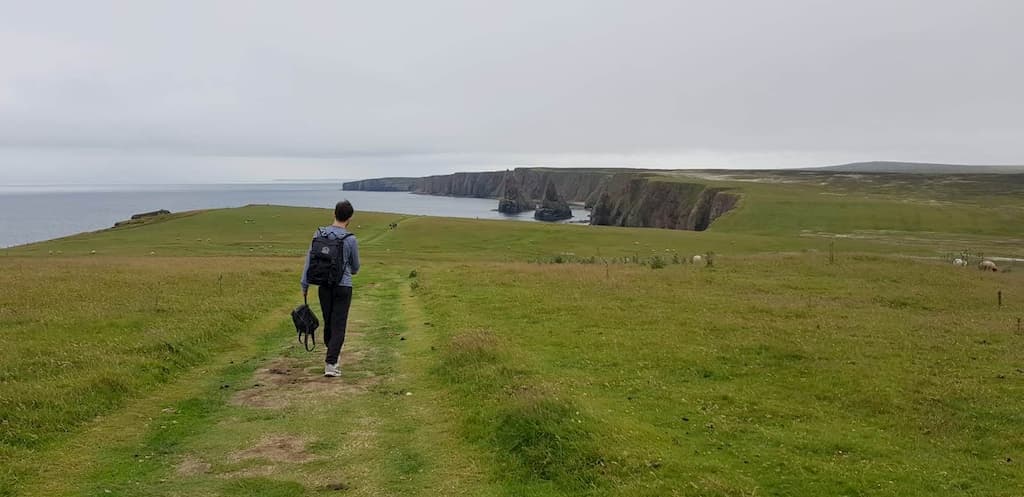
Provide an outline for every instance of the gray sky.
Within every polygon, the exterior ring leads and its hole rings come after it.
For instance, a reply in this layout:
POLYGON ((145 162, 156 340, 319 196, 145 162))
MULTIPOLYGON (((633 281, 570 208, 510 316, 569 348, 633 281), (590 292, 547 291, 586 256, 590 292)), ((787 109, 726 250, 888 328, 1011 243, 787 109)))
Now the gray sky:
POLYGON ((666 167, 791 167, 880 159, 987 164, 1024 164, 1024 3, 1018 0, 752 1, 327 1, 28 2, 0 0, 0 183, 63 182, 166 182, 414 175, 534 164, 666 167))

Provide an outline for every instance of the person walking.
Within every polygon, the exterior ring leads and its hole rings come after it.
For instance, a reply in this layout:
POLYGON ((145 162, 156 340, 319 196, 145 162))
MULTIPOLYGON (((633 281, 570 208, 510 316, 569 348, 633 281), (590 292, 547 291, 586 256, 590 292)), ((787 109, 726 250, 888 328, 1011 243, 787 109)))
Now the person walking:
POLYGON ((331 225, 319 228, 314 235, 302 274, 301 283, 303 297, 306 301, 310 284, 318 286, 318 294, 324 321, 323 339, 327 349, 326 353, 324 377, 339 377, 341 373, 339 366, 340 353, 344 344, 348 315, 353 294, 353 276, 357 274, 360 268, 357 238, 347 229, 354 212, 352 204, 346 199, 336 204, 334 212, 334 221, 331 225))

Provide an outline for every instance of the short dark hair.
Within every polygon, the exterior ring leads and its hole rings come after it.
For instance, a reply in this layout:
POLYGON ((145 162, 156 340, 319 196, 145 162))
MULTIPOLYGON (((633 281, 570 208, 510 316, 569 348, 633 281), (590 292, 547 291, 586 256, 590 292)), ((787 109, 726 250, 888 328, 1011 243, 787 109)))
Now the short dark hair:
POLYGON ((354 209, 351 203, 347 200, 344 200, 337 203, 334 210, 334 216, 337 221, 342 222, 348 221, 354 213, 354 209))

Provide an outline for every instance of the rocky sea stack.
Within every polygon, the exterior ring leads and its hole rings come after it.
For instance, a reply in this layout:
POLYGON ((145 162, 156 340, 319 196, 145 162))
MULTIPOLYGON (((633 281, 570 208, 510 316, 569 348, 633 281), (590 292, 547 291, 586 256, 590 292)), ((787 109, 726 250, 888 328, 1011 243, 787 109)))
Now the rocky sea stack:
POLYGON ((502 192, 498 204, 498 211, 507 214, 516 214, 534 209, 535 205, 528 199, 522 186, 512 171, 507 171, 503 180, 502 187, 502 192))
POLYGON ((549 181, 546 186, 544 196, 534 215, 535 219, 543 221, 557 221, 572 218, 572 213, 571 208, 567 202, 558 192, 553 182, 549 181))
MULTIPOLYGON (((512 171, 466 172, 415 178, 383 178, 349 182, 343 185, 344 190, 383 191, 408 191, 421 194, 498 199, 500 212, 515 213, 532 210, 538 199, 545 198, 550 182, 556 191, 555 197, 591 208, 590 224, 635 227, 645 227, 702 231, 709 228, 716 219, 739 206, 740 191, 734 187, 715 185, 713 181, 702 180, 685 171, 650 170, 615 168, 566 168, 524 167, 512 171), (506 189, 505 182, 513 182, 518 191, 506 189)), ((571 217, 571 210, 564 205, 560 210, 555 203, 543 204, 534 217, 545 220, 559 220, 571 217)))

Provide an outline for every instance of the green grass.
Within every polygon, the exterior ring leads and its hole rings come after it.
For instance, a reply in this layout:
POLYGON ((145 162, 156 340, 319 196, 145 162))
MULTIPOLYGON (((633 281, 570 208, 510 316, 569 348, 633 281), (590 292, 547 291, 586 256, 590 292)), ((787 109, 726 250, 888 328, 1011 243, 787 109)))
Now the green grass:
POLYGON ((298 273, 313 227, 328 222, 328 210, 260 206, 180 214, 138 224, 0 251, 0 495, 495 495, 1015 495, 1023 493, 1024 417, 1018 407, 1024 381, 1016 319, 1024 316, 1024 272, 985 273, 952 267, 940 257, 966 249, 993 255, 1024 256, 1015 238, 1024 231, 1019 194, 973 183, 958 197, 947 183, 863 185, 766 184, 718 181, 744 190, 743 206, 702 233, 358 213, 355 223, 363 256, 339 386, 322 390, 320 352, 308 354, 296 346, 286 311, 298 302, 298 273), (677 263, 714 251, 715 267, 677 263), (290 368, 288 382, 277 384, 267 368, 290 368), (286 456, 251 452, 281 442, 286 456), (828 249, 834 240, 837 262, 829 264, 828 249))
MULTIPOLYGON (((47 255, 70 256, 196 256, 301 256, 308 249, 310 240, 316 227, 329 224, 331 215, 329 210, 275 206, 248 206, 243 208, 188 212, 153 218, 144 223, 83 234, 50 241, 26 245, 2 251, 6 256, 40 256, 47 255)), ((365 241, 387 232, 387 224, 408 217, 392 214, 360 213, 353 226, 365 241)))
POLYGON ((478 264, 429 270, 420 289, 435 326, 452 331, 451 348, 470 352, 442 355, 442 376, 457 385, 470 409, 466 430, 478 443, 501 448, 528 483, 545 489, 552 481, 578 490, 581 482, 596 485, 595 495, 819 495, 825 494, 920 495, 948 494, 997 495, 1024 484, 1014 464, 1024 440, 1016 434, 1024 419, 1014 400, 1024 393, 1024 376, 1017 351, 1024 337, 1015 334, 1015 316, 1024 312, 1022 298, 996 309, 996 291, 1024 295, 1024 281, 1017 275, 999 277, 937 265, 874 257, 851 259, 830 267, 822 257, 772 256, 718 264, 714 269, 674 265, 662 270, 620 265, 607 276, 603 268, 591 265, 478 264), (502 429, 513 429, 517 440, 601 441, 596 452, 579 447, 526 446, 522 452, 507 449, 509 437, 502 429), (516 407, 523 389, 554 404, 523 414, 516 407), (547 472, 548 453, 557 452, 560 471, 547 472), (579 419, 579 429, 556 434, 579 419), (509 410, 522 419, 506 425, 509 410))
POLYGON ((237 260, 151 259, 122 258, 115 264, 99 259, 5 259, 0 277, 0 303, 3 326, 2 371, 0 379, 3 385, 0 438, 3 448, 36 448, 120 403, 123 399, 172 379, 175 375, 235 346, 241 333, 268 308, 278 304, 295 267, 281 259, 260 259, 256 269, 251 263, 237 260))

